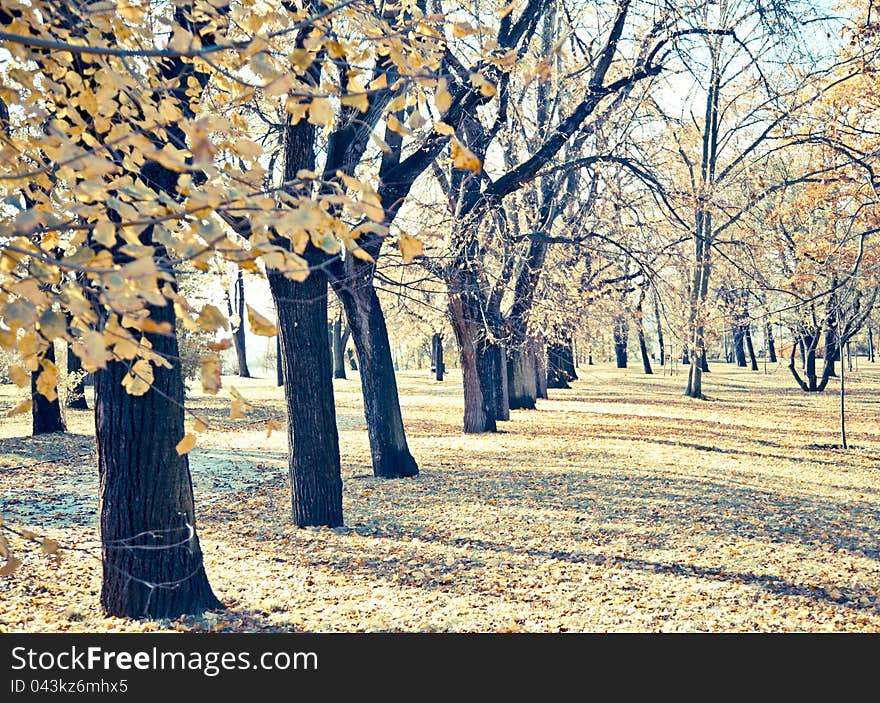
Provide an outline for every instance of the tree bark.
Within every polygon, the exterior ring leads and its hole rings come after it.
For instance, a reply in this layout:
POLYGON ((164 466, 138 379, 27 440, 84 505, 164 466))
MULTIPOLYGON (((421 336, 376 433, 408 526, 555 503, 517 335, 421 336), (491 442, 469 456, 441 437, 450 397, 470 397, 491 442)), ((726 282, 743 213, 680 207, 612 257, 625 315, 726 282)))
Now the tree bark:
POLYGON ((614 342, 614 348, 617 368, 627 368, 628 356, 627 352, 628 338, 628 325, 625 319, 621 317, 616 317, 613 330, 614 342))
POLYGON ((436 332, 432 337, 432 371, 435 375, 435 380, 442 382, 444 379, 445 368, 442 336, 436 332))
POLYGON ((283 355, 281 341, 281 336, 279 333, 276 337, 276 386, 280 387, 284 385, 283 363, 283 355))
POLYGON ((650 360, 643 329, 639 327, 638 333, 638 337, 644 372, 646 374, 653 374, 650 362, 650 360))
POLYGON ((467 318, 464 311, 466 302, 454 287, 450 287, 449 308, 450 318, 459 348, 460 364, 462 372, 464 400, 464 433, 495 432, 497 428, 494 415, 485 399, 478 369, 477 352, 475 340, 479 334, 472 320, 467 318))
POLYGON ((772 329, 772 323, 766 323, 766 334, 769 357, 769 361, 773 364, 778 362, 775 346, 775 341, 772 329))
MULTIPOLYGON (((100 488, 100 522, 104 573, 100 601, 106 615, 134 618, 170 618, 222 607, 208 583, 196 529, 192 486, 187 455, 179 456, 174 445, 184 436, 184 386, 180 368, 176 335, 147 334, 154 351, 169 360, 171 368, 155 366, 152 388, 143 396, 130 396, 121 385, 130 368, 128 363, 113 361, 95 374, 95 419, 100 488)), ((150 309, 151 320, 176 324, 173 306, 150 309)))
POLYGON ((481 384, 493 414, 496 420, 506 421, 510 419, 510 408, 508 398, 508 385, 506 355, 502 346, 496 342, 488 341, 485 336, 477 342, 478 360, 478 368, 480 372, 481 384))
MULTIPOLYGON (((31 374, 32 420, 32 431, 34 436, 52 433, 65 432, 66 429, 61 412, 60 399, 56 396, 52 401, 37 391, 38 381, 43 371, 42 365, 31 374)), ((56 359, 54 345, 50 342, 42 360, 53 365, 56 359)))
POLYGON ((345 332, 342 331, 342 315, 341 312, 334 321, 332 329, 333 374, 334 379, 346 379, 345 358, 344 354, 347 341, 350 335, 350 328, 346 328, 345 332))
POLYGON ((510 409, 535 409, 538 395, 536 376, 535 362, 530 342, 524 347, 510 350, 507 361, 508 395, 510 409))
POLYGON ((655 291, 654 298, 654 311, 657 330, 659 350, 660 357, 659 358, 660 365, 662 368, 665 364, 665 348, 662 323, 661 318, 658 297, 658 295, 655 291))
POLYGON ((566 389, 570 388, 569 382, 570 378, 566 369, 567 365, 565 359, 567 348, 565 344, 557 342, 548 346, 547 351, 547 361, 548 365, 547 382, 547 387, 554 389, 566 389))
POLYGON ((337 285, 336 292, 343 305, 356 349, 359 363, 365 415, 370 443, 374 476, 384 478, 400 478, 418 475, 418 465, 409 450, 405 434, 390 344, 385 319, 375 288, 371 283, 357 288, 337 285))
POLYGON ((733 340, 734 352, 737 364, 740 367, 747 367, 746 353, 744 344, 746 328, 744 325, 738 323, 734 325, 733 332, 733 340))
POLYGON ((758 371, 759 369, 754 349, 750 328, 750 324, 746 324, 744 327, 744 337, 750 361, 752 371, 758 371))
POLYGON ((531 355, 534 361, 534 367, 536 394, 536 398, 548 399, 547 376, 547 371, 545 361, 545 353, 543 341, 533 340, 531 344, 531 355))
POLYGON ((327 370, 332 362, 326 330, 328 286, 326 276, 321 269, 315 268, 301 284, 269 269, 268 279, 278 312, 278 325, 283 353, 282 358, 288 421, 288 432, 290 452, 289 467, 293 521, 298 526, 339 526, 343 524, 341 470, 332 380, 327 370))
POLYGON ((869 363, 875 363, 875 356, 874 341, 873 330, 870 326, 868 329, 868 359, 869 363))

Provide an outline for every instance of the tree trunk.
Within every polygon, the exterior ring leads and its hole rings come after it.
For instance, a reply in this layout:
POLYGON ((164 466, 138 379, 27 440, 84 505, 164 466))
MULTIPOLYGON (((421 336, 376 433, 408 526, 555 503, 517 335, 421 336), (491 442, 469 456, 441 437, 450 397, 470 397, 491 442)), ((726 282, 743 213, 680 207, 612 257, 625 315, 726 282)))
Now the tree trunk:
POLYGON ((746 326, 738 323, 734 325, 733 332, 733 340, 734 352, 737 364, 740 367, 746 367, 747 365, 745 346, 745 340, 746 326))
POLYGON ((778 361, 775 346, 775 341, 772 330, 772 323, 767 323, 766 328, 766 334, 769 357, 769 361, 772 363, 777 363, 778 361))
POLYGON ((659 362, 661 367, 665 366, 665 348, 663 332, 658 297, 657 293, 655 291, 654 300, 654 310, 657 329, 659 352, 659 362))
POLYGON ((442 337, 439 333, 435 333, 432 337, 432 371, 435 375, 435 380, 442 382, 444 378, 445 366, 443 355, 443 348, 442 337))
POLYGON ((246 338, 244 317, 245 313, 245 297, 243 275, 242 271, 239 267, 233 289, 233 296, 227 296, 227 305, 230 317, 238 320, 238 325, 233 327, 232 332, 233 342, 236 354, 238 367, 238 376, 245 378, 251 377, 247 363, 246 346, 246 338))
POLYGON ((350 370, 354 371, 358 371, 358 366, 354 350, 348 348, 347 353, 347 357, 349 364, 350 370))
POLYGON ((342 329, 342 316, 341 312, 333 322, 332 336, 333 342, 332 346, 333 358, 333 377, 337 379, 346 379, 345 360, 344 353, 348 338, 350 335, 350 328, 347 328, 343 334, 342 329))
POLYGON ((530 342, 524 347, 510 350, 507 361, 508 393, 510 409, 535 409, 538 390, 537 389, 535 363, 530 342))
POLYGON ((870 326, 868 329, 868 360, 871 364, 875 362, 875 354, 874 343, 873 330, 870 326))
POLYGON ((688 349, 685 347, 682 352, 682 365, 686 365, 685 366, 690 364, 690 359, 688 349))
POLYGON ((293 521, 297 526, 320 525, 335 527, 343 524, 340 460, 332 381, 327 371, 331 363, 331 355, 326 331, 328 286, 326 276, 320 268, 315 268, 303 282, 297 282, 269 269, 268 279, 278 313, 278 326, 282 341, 282 358, 287 410, 290 454, 289 467, 293 521))
POLYGON ((571 338, 567 338, 563 345, 564 349, 563 356, 563 368, 570 381, 578 380, 578 376, 576 372, 576 368, 574 363, 573 342, 571 338))
MULTIPOLYGON (((267 272, 271 293, 276 306, 281 343, 285 396, 287 406, 292 518, 297 526, 341 526, 343 522, 340 458, 331 368, 331 353, 327 331, 328 287, 327 274, 322 267, 328 256, 309 243, 303 254, 311 270, 305 281, 297 282, 272 269, 267 272)), ((315 126, 303 120, 294 125, 286 123, 283 136, 284 159, 283 170, 284 183, 293 184, 300 169, 313 169, 315 165, 315 126)), ((312 79, 318 79, 314 65, 310 70, 312 79)), ((301 195, 307 196, 310 191, 304 190, 301 195)), ((301 32, 296 43, 304 38, 301 32)))
POLYGON ((615 321, 613 332, 614 340, 614 348, 617 368, 627 368, 627 361, 628 325, 625 319, 618 317, 615 321))
POLYGON ((534 339, 531 344, 531 356, 534 363, 534 367, 536 394, 536 398, 548 399, 547 376, 547 371, 545 363, 545 354, 543 342, 534 339))
MULTIPOLYGON (((112 361, 95 374, 95 419, 100 488, 100 522, 104 573, 100 600, 106 615, 133 618, 171 618, 221 607, 207 580, 196 530, 192 487, 187 455, 179 456, 175 446, 184 435, 184 386, 180 368, 176 335, 147 334, 153 350, 171 363, 171 369, 155 365, 153 387, 143 396, 130 396, 121 385, 130 368, 128 363, 112 361)), ((176 324, 172 304, 150 310, 151 320, 176 324)))
POLYGON ((547 387, 554 389, 566 389, 570 388, 569 382, 570 378, 566 370, 565 356, 567 351, 566 345, 557 342, 548 346, 547 351, 547 361, 548 365, 547 382, 547 387))
POLYGON ((638 337, 644 372, 646 374, 653 374, 651 366, 643 329, 641 327, 638 331, 638 337))
POLYGON ((748 353, 752 371, 758 371, 759 369, 756 357, 751 334, 750 331, 750 324, 746 324, 744 327, 744 338, 748 353))
MULTIPOLYGON (((66 406, 66 408, 87 410, 89 409, 85 395, 85 374, 79 380, 69 391, 69 396, 66 406)), ((67 359, 67 376, 82 371, 82 363, 80 358, 73 352, 70 344, 68 344, 66 353, 67 359)))
POLYGON ((708 364, 707 355, 707 351, 704 346, 700 355, 700 368, 703 373, 709 373, 710 371, 708 364))
POLYGON ((835 363, 838 357, 837 351, 836 332, 835 327, 828 327, 825 333, 824 364, 823 375, 833 378, 837 376, 835 369, 835 363))
POLYGON ((474 340, 477 334, 471 321, 465 318, 463 301, 459 293, 451 293, 449 297, 449 307, 450 317, 459 347, 464 399, 464 433, 495 432, 497 428, 494 416, 485 400, 478 371, 477 352, 474 340))
MULTIPOLYGON (((42 365, 31 374, 32 420, 32 431, 34 436, 52 433, 65 432, 66 428, 62 416, 60 402, 57 396, 57 388, 55 389, 56 396, 51 400, 37 391, 38 381, 43 371, 42 365)), ((55 354, 54 345, 51 341, 41 361, 55 366, 55 354)))
POLYGON ((509 410, 506 364, 504 350, 498 343, 489 341, 485 338, 485 331, 480 330, 481 338, 476 342, 477 358, 477 363, 484 399, 496 421, 506 421, 510 419, 509 410))
POLYGON ((399 400, 398 390, 388 334, 384 316, 375 288, 370 284, 356 288, 341 286, 337 288, 337 295, 342 301, 358 356, 365 415, 370 444, 374 476, 386 478, 400 478, 418 475, 418 466, 408 448, 399 400))

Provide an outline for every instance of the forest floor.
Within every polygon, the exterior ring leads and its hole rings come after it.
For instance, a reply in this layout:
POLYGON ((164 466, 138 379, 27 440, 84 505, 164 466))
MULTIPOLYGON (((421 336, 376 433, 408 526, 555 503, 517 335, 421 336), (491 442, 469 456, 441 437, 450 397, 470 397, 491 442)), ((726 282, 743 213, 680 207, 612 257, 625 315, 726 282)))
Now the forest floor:
POLYGON ((0 511, 7 524, 46 535, 62 544, 60 563, 13 536, 10 545, 23 564, 12 576, 0 577, 0 631, 765 631, 880 631, 880 368, 859 360, 861 368, 847 376, 849 451, 839 450, 837 382, 821 396, 801 393, 782 364, 766 375, 715 363, 704 382, 709 401, 684 398, 685 374, 649 376, 604 364, 582 369, 571 390, 554 391, 535 411, 515 411, 496 435, 463 435, 460 378, 454 371, 438 384, 425 372, 402 372, 398 379, 410 446, 422 469, 418 478, 392 481, 372 478, 358 379, 335 381, 343 466, 345 528, 301 530, 291 526, 284 426, 266 439, 266 418, 283 415, 282 391, 267 380, 223 378, 256 406, 246 420, 228 421, 228 397, 192 393, 187 406, 217 427, 201 435, 191 458, 199 528, 210 582, 228 609, 173 621, 136 621, 102 617, 98 602, 101 569, 97 547, 97 484, 92 413, 68 410, 69 434, 31 439, 28 416, 4 417, 19 393, 13 386, 0 386, 0 511))

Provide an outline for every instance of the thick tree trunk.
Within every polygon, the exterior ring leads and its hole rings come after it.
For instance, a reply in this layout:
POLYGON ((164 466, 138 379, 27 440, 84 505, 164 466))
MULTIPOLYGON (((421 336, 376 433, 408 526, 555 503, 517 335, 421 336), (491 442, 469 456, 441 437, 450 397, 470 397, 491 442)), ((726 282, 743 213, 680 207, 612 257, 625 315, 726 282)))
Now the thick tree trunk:
POLYGON ((568 348, 567 345, 557 342, 548 346, 547 351, 547 362, 548 366, 547 379, 547 387, 554 389, 566 389, 570 388, 569 382, 570 378, 566 368, 566 356, 568 348))
POLYGON ((459 347, 464 399, 464 433, 495 432, 497 428, 494 415, 484 396, 478 367, 477 352, 475 342, 478 332, 472 321, 466 318, 464 310, 465 303, 461 295, 451 289, 449 299, 449 314, 459 347))
POLYGON ((744 327, 744 338, 750 361, 752 371, 758 371, 759 369, 756 357, 751 334, 750 329, 750 324, 746 324, 744 327))
POLYGON ((498 343, 487 341, 483 330, 475 346, 477 353, 477 365, 482 389, 485 401, 496 421, 506 421, 510 419, 509 412, 506 363, 503 349, 498 343))
POLYGON ((332 380, 327 372, 332 361, 326 329, 328 288, 326 276, 322 270, 315 268, 301 284, 270 270, 268 278, 278 313, 278 325, 283 353, 282 357, 288 420, 290 456, 289 467, 293 521, 298 526, 339 526, 343 524, 340 460, 332 380))
POLYGON ((771 322, 766 324, 766 334, 769 357, 769 361, 773 364, 778 362, 775 346, 775 340, 773 334, 771 322))
MULTIPOLYGON (((32 431, 34 436, 52 433, 65 432, 66 428, 62 417, 60 401, 57 395, 57 387, 55 397, 51 400, 37 391, 38 381, 43 371, 42 365, 31 376, 32 418, 32 431)), ((48 348, 43 357, 43 361, 54 366, 56 358, 53 344, 50 342, 48 348)))
POLYGON ((701 350, 700 359, 700 368, 703 373, 709 373, 710 371, 708 364, 707 351, 705 347, 701 350))
POLYGON ((689 365, 690 363, 690 358, 689 353, 686 347, 685 347, 682 352, 682 365, 689 365))
POLYGON ((868 329, 868 360, 871 364, 875 362, 875 354, 874 341, 873 330, 870 326, 868 329))
MULTIPOLYGON (((73 409, 89 410, 84 391, 85 389, 85 374, 70 389, 70 393, 66 407, 73 409)), ((82 371, 82 363, 80 358, 72 351, 72 347, 68 343, 66 352, 67 360, 67 372, 68 376, 82 371)))
MULTIPOLYGON (((121 385, 130 364, 114 361, 95 374, 95 419, 100 488, 100 520, 104 574, 100 602, 107 615, 134 618, 171 618, 221 607, 207 580, 197 534, 188 457, 177 455, 176 444, 184 435, 184 386, 179 363, 176 335, 147 335, 154 351, 172 363, 170 368, 155 366, 153 386, 144 396, 130 396, 121 385)), ((169 304, 161 308, 151 308, 152 321, 176 323, 173 307, 169 304)))
POLYGON ((537 389, 535 362, 530 342, 524 347, 510 350, 507 361, 508 395, 510 409, 535 409, 538 390, 537 389))
POLYGON ((386 478, 399 478, 418 475, 418 467, 408 448, 399 400, 398 390, 387 329, 384 316, 375 288, 370 284, 358 288, 338 287, 337 294, 343 304, 358 356, 366 422, 369 436, 374 476, 386 478))
POLYGON ((243 273, 239 267, 233 289, 232 297, 227 296, 227 304, 230 317, 236 317, 239 324, 232 329, 233 342, 236 354, 239 376, 245 378, 251 377, 247 362, 245 324, 244 320, 245 312, 245 298, 243 273))

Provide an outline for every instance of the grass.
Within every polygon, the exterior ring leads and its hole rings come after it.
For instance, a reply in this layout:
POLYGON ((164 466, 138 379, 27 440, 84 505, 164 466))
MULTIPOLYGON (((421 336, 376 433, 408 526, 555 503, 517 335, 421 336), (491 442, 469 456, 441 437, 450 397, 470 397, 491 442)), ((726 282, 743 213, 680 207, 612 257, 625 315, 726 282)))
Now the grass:
MULTIPOLYGON (((343 464, 345 529, 297 529, 291 526, 284 429, 266 439, 265 424, 254 420, 283 414, 283 395, 267 380, 226 379, 257 407, 246 421, 228 422, 226 400, 193 393, 188 406, 221 427, 204 434, 191 456, 200 533, 210 580, 227 610, 173 621, 133 621, 102 617, 98 606, 97 493, 92 417, 85 411, 69 411, 70 435, 30 439, 28 418, 5 418, 0 426, 0 512, 9 524, 20 525, 85 551, 64 551, 60 564, 13 539, 12 547, 24 563, 14 575, 0 579, 0 631, 274 630, 279 631, 866 631, 880 630, 880 428, 875 411, 880 400, 880 371, 862 360, 860 369, 848 376, 848 430, 853 449, 838 450, 836 384, 821 396, 801 393, 782 366, 765 375, 714 363, 704 382, 708 401, 683 397, 684 374, 643 376, 637 368, 585 367, 571 390, 555 391, 533 411, 515 411, 498 434, 474 436, 461 433, 462 402, 458 375, 437 384, 426 371, 401 373, 398 379, 410 446, 422 469, 418 478, 391 482, 372 478, 358 380, 335 381, 343 464)), ((0 385, 0 413, 15 404, 14 388, 0 385)))

